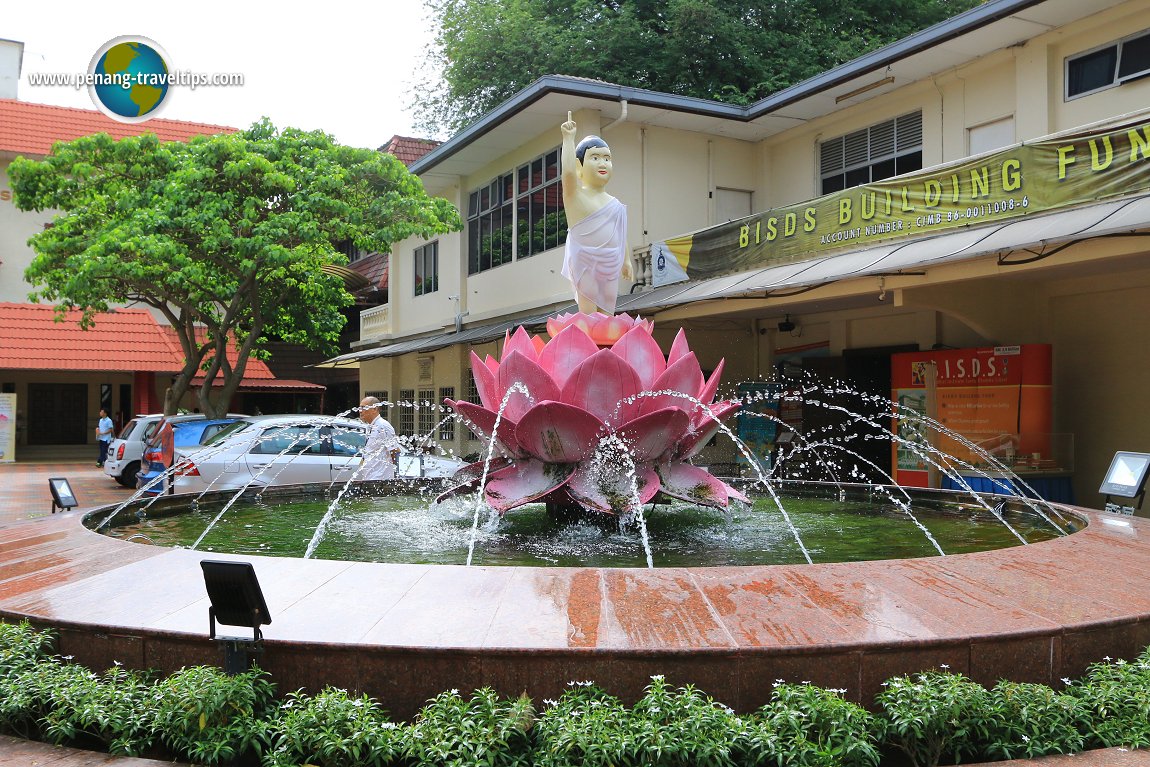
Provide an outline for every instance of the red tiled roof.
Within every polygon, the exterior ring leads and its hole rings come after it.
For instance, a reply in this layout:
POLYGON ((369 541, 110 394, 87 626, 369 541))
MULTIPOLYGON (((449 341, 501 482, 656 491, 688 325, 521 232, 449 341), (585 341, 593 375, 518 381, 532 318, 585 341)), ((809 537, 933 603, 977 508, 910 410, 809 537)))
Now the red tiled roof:
MULTIPOLYGON (((286 389, 305 390, 320 392, 327 388, 323 385, 288 379, 278 379, 263 360, 253 357, 248 357, 243 379, 238 391, 258 391, 286 389)), ((183 359, 182 348, 175 330, 169 326, 160 326, 163 332, 167 334, 169 341, 176 350, 178 358, 183 359)), ((227 356, 230 363, 234 366, 238 358, 238 352, 234 343, 227 346, 227 356)), ((206 330, 198 327, 196 334, 198 343, 204 343, 206 339, 206 330)), ((192 387, 200 387, 205 379, 202 375, 193 378, 192 387)), ((222 387, 223 383, 222 377, 217 376, 213 383, 213 387, 222 387)))
POLYGON ((371 283, 370 290, 388 290, 389 265, 390 257, 388 253, 373 253, 351 263, 349 267, 360 273, 371 283))
MULTIPOLYGON (((80 329, 80 311, 68 311, 63 322, 55 322, 55 308, 49 305, 0 302, 0 369, 40 370, 176 372, 182 368, 184 356, 175 333, 170 326, 162 325, 145 309, 120 309, 95 315, 94 326, 88 330, 80 329)), ((323 391, 325 387, 318 384, 277 378, 262 360, 249 358, 240 391, 252 391, 285 389, 323 391)), ((229 359, 236 360, 234 347, 229 346, 229 359)))
POLYGON ((163 141, 185 141, 196 135, 210 135, 218 133, 231 133, 237 130, 231 127, 156 118, 136 124, 116 122, 98 111, 29 103, 11 99, 0 99, 0 150, 29 155, 47 156, 55 142, 103 132, 117 138, 153 133, 163 141))
POLYGON ((80 311, 70 311, 63 322, 55 322, 55 310, 53 306, 34 304, 0 303, 0 369, 107 371, 137 371, 170 372, 181 368, 181 357, 161 331, 155 319, 148 311, 140 309, 121 309, 96 315, 94 327, 86 331, 79 326, 80 311))
POLYGON ((381 150, 392 154, 402 161, 405 165, 409 166, 439 146, 440 142, 431 139, 411 138, 394 135, 381 150))

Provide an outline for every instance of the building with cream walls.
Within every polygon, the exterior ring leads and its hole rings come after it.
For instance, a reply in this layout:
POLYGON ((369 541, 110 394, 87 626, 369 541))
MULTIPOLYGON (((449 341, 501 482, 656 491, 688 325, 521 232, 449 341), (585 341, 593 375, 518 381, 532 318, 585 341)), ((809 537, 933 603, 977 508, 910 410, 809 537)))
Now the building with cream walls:
MULTIPOLYGON (((637 285, 622 284, 619 310, 651 318, 664 349, 681 326, 708 370, 725 357, 728 384, 771 378, 786 360, 888 392, 891 352, 1046 343, 1052 347, 1053 430, 1073 439, 1073 486, 1079 504, 1099 506, 1098 484, 1115 450, 1150 451, 1150 429, 1144 382, 1150 374, 1150 239, 1150 154, 1135 145, 1124 191, 1100 201, 1081 201, 1028 218, 1024 227, 974 219, 955 228, 905 237, 889 247, 849 243, 790 259, 802 268, 767 263, 734 275, 651 286, 651 245, 752 214, 811 201, 840 188, 919 170, 942 172, 971 158, 1047 138, 1135 123, 1135 141, 1150 135, 1150 1, 993 0, 961 15, 746 107, 557 76, 541 79, 412 165, 429 191, 453 201, 469 222, 465 231, 430 242, 407 240, 393 249, 388 303, 361 314, 361 339, 355 351, 328 364, 359 366, 362 390, 395 401, 389 415, 401 434, 432 438, 460 454, 477 454, 481 445, 427 404, 472 395, 468 353, 497 354, 505 331, 520 323, 540 332, 548 314, 574 310, 570 289, 561 276, 562 238, 538 244, 520 226, 545 218, 556 191, 559 125, 572 110, 581 134, 599 133, 611 144, 616 166, 609 190, 629 207, 628 241, 638 269, 637 285), (506 217, 516 233, 509 253, 476 252, 474 235, 496 229, 506 217)), ((707 461, 731 460, 731 449, 717 446, 707 461)))

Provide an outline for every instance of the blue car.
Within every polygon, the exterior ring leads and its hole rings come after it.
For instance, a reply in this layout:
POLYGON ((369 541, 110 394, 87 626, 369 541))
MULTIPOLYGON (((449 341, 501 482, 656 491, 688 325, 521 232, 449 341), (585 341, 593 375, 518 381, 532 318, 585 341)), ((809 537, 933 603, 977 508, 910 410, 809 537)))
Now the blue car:
MULTIPOLYGON (((230 416, 216 419, 171 420, 174 449, 199 447, 227 426, 239 420, 240 416, 230 416)), ((167 470, 157 438, 159 434, 153 434, 153 440, 145 446, 141 462, 141 470, 137 475, 137 489, 144 489, 147 494, 159 494, 164 492, 168 483, 157 479, 167 470)))

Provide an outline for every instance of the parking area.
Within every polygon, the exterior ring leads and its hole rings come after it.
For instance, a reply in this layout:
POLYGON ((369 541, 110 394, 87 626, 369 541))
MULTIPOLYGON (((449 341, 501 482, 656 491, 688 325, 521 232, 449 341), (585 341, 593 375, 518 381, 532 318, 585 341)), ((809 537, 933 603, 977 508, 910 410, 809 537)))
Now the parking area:
POLYGON ((0 522, 48 516, 51 512, 52 498, 48 480, 55 477, 67 477, 82 510, 122 501, 131 496, 132 490, 121 486, 95 466, 96 450, 93 445, 87 449, 59 448, 34 450, 18 456, 17 462, 0 464, 0 522))

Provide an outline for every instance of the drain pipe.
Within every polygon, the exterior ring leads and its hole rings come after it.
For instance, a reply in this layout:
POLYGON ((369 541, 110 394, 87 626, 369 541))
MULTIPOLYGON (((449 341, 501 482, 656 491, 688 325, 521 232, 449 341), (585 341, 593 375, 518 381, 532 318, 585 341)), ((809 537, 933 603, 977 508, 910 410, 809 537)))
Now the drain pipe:
POLYGON ((621 99, 620 102, 621 108, 621 112, 619 116, 607 125, 602 128, 602 132, 605 133, 618 124, 625 122, 628 118, 629 107, 627 99, 621 99))

